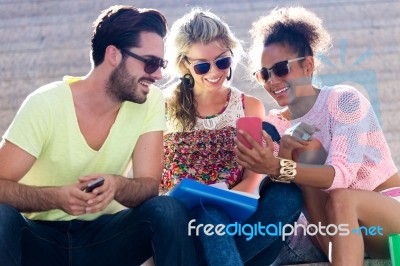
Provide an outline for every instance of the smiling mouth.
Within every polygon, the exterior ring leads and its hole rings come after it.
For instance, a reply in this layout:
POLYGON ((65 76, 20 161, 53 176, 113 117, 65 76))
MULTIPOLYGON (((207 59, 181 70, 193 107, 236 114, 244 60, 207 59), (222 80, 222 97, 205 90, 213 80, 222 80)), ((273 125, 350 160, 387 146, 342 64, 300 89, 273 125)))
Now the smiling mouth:
POLYGON ((216 83, 222 78, 217 78, 215 79, 208 79, 206 80, 212 83, 216 83))
POLYGON ((274 91, 274 94, 278 95, 282 93, 287 91, 288 89, 289 91, 289 86, 287 86, 283 88, 276 91, 274 91))
POLYGON ((144 81, 143 80, 139 82, 141 85, 148 87, 152 84, 152 82, 144 81))

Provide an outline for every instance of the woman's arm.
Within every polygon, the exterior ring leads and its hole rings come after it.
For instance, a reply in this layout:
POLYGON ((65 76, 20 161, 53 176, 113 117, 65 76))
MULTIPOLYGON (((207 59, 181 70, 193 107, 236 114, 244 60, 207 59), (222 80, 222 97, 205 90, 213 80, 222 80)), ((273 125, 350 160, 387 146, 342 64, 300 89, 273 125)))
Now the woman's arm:
MULTIPOLYGON (((231 189, 252 193, 256 191, 260 183, 263 178, 263 174, 257 173, 245 168, 242 177, 242 181, 231 189)), ((254 97, 245 95, 244 98, 244 106, 245 116, 254 116, 259 117, 263 120, 265 116, 265 110, 262 102, 258 99, 254 97)))
MULTIPOLYGON (((266 141, 266 146, 263 147, 250 138, 248 134, 244 132, 240 133, 250 142, 254 149, 248 149, 235 138, 236 147, 235 151, 238 163, 244 167, 258 173, 279 176, 281 167, 279 158, 273 155, 273 141, 267 133, 263 132, 263 136, 266 141)), ((292 182, 299 184, 321 189, 327 189, 332 185, 335 174, 335 170, 332 166, 297 163, 295 168, 296 172, 295 178, 292 182)))

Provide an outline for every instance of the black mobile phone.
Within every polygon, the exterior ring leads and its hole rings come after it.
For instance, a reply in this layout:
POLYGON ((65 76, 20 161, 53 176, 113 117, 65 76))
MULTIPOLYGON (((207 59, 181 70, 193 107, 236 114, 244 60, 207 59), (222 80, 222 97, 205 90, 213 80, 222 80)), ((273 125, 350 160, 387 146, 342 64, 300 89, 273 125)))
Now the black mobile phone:
POLYGON ((99 177, 99 178, 88 183, 87 188, 86 186, 85 192, 91 192, 96 188, 104 184, 104 177, 99 177))
POLYGON ((268 122, 264 121, 262 123, 262 129, 268 133, 271 137, 274 142, 279 143, 281 138, 280 134, 279 133, 274 125, 268 122))

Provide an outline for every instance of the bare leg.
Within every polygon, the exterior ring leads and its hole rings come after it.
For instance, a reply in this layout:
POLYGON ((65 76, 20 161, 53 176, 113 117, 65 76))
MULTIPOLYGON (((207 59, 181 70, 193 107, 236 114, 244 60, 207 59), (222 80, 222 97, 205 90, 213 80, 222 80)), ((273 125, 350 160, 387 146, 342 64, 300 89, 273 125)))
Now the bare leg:
MULTIPOLYGON (((303 194, 304 206, 303 212, 309 223, 317 225, 320 223, 325 226, 327 225, 327 218, 325 213, 326 209, 326 204, 328 197, 327 193, 318 189, 313 188, 305 186, 300 186, 303 194)), ((314 138, 305 149, 296 149, 293 153, 293 159, 298 162, 302 163, 315 164, 320 165, 324 163, 327 157, 327 153, 320 142, 314 138)), ((328 257, 328 247, 330 239, 329 236, 318 235, 311 238, 315 246, 321 249, 328 257)))
POLYGON ((364 249, 371 257, 382 258, 389 258, 388 245, 388 234, 400 231, 400 203, 393 199, 376 192, 347 189, 339 189, 331 192, 327 206, 329 222, 335 224, 348 224, 349 235, 341 235, 337 234, 332 237, 333 246, 332 265, 363 265, 364 249), (354 229, 358 230, 362 225, 367 228, 374 227, 378 230, 374 232, 371 231, 366 234, 363 230, 363 237, 356 233, 350 232, 354 229))
MULTIPOLYGON (((303 194, 304 208, 303 212, 309 223, 317 225, 320 223, 324 226, 327 226, 328 222, 326 215, 326 205, 328 198, 328 194, 321 190, 303 186, 301 189, 303 194)), ((322 236, 324 235, 317 235, 311 238, 315 246, 322 250, 328 257, 328 248, 330 239, 328 235, 322 236)))

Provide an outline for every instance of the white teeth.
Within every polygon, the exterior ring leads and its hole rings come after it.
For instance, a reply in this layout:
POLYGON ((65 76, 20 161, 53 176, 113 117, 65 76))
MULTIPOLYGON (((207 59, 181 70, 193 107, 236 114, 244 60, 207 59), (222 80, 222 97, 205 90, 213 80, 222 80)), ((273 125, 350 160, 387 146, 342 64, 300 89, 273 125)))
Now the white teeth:
POLYGON ((283 92, 289 89, 287 88, 289 87, 285 87, 279 90, 274 92, 276 94, 282 93, 283 92))
POLYGON ((139 83, 145 86, 150 86, 151 84, 151 83, 143 81, 142 81, 139 83))
POLYGON ((209 81, 213 83, 215 83, 219 81, 221 79, 219 78, 215 79, 206 79, 209 81))

